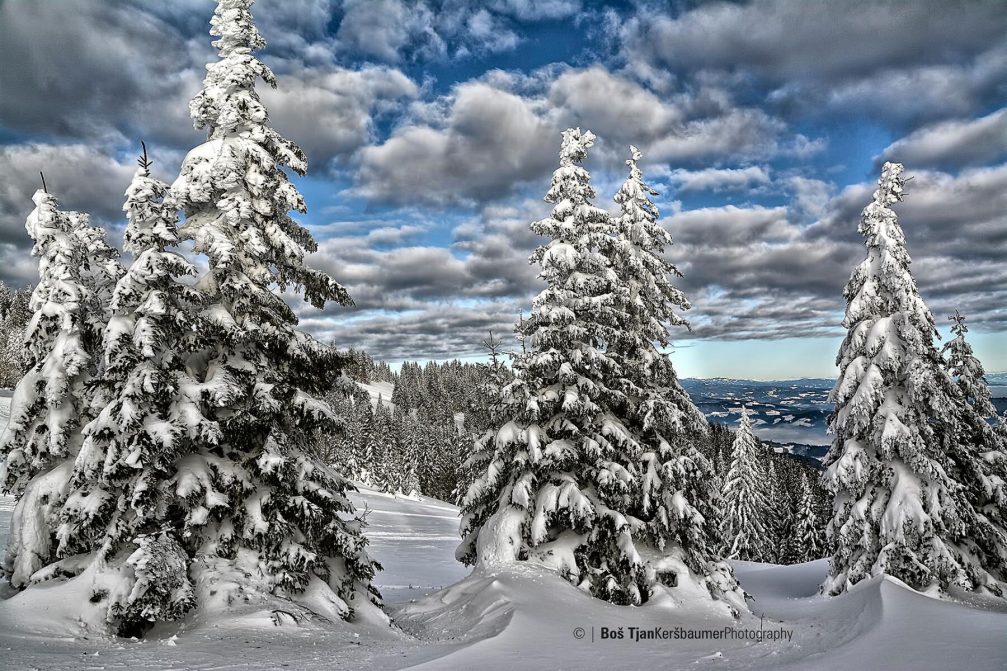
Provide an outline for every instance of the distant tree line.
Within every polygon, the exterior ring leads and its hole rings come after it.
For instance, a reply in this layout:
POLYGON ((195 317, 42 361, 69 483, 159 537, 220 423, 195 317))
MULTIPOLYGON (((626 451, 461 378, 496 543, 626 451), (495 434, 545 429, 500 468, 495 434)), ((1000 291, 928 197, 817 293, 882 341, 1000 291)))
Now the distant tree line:
POLYGON ((31 316, 30 303, 31 290, 27 288, 13 288, 0 281, 0 387, 14 387, 24 374, 26 365, 26 357, 24 347, 24 337, 25 329, 31 316))
POLYGON ((394 385, 390 399, 379 394, 376 398, 357 384, 348 391, 339 385, 331 391, 327 400, 342 421, 341 431, 319 433, 316 437, 317 447, 328 462, 338 466, 346 475, 363 484, 386 492, 417 493, 449 501, 457 501, 460 491, 459 484, 464 476, 460 466, 468 456, 476 435, 483 433, 490 424, 492 399, 498 395, 501 382, 510 378, 510 372, 498 357, 488 363, 436 362, 405 362, 395 374, 386 363, 376 362, 363 352, 350 350, 346 355, 352 363, 347 366, 351 379, 360 383, 390 382, 394 385))
MULTIPOLYGON (((394 385, 390 398, 375 397, 359 385, 331 391, 328 401, 344 423, 341 431, 318 434, 318 446, 327 461, 361 484, 391 493, 419 494, 457 503, 477 473, 486 466, 472 445, 493 423, 494 401, 513 376, 503 360, 498 341, 491 337, 483 344, 490 343, 490 362, 476 364, 459 362, 404 362, 397 373, 358 349, 345 352, 351 377, 359 383, 389 382, 394 385)), ((746 417, 737 431, 724 424, 710 423, 707 435, 696 438, 697 446, 714 467, 715 489, 723 494, 718 507, 720 514, 720 543, 725 556, 753 561, 787 564, 814 560, 826 556, 825 528, 830 512, 830 500, 820 482, 820 467, 815 461, 770 448, 754 437, 746 417)))

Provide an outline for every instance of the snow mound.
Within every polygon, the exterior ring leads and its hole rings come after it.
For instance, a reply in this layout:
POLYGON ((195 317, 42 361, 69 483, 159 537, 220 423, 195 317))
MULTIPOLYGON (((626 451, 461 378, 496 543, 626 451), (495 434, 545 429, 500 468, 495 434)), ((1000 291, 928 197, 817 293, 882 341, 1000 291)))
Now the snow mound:
POLYGON ((615 668, 691 668, 714 662, 721 669, 762 668, 844 670, 858 668, 943 669, 965 663, 976 669, 1002 669, 1007 661, 1007 614, 994 602, 965 604, 938 600, 918 593, 891 578, 870 579, 839 598, 821 597, 817 591, 827 572, 827 560, 792 566, 734 563, 742 584, 753 597, 751 614, 737 621, 697 609, 646 605, 637 608, 613 606, 585 595, 548 568, 524 562, 478 570, 460 583, 393 611, 393 622, 417 638, 456 644, 446 655, 411 668, 427 670, 469 668, 491 669, 536 668, 610 669, 615 668), (777 640, 651 640, 633 640, 634 632, 657 628, 694 632, 736 629, 790 632, 777 640), (602 630, 622 632, 622 638, 602 638, 602 630))

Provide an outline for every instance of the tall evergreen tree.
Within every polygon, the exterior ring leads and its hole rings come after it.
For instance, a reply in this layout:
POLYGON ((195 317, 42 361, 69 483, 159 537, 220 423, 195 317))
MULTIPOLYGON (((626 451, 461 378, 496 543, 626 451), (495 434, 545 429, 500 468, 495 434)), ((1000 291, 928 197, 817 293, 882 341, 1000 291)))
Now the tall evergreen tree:
POLYGON ((414 493, 419 493, 421 488, 418 474, 421 443, 420 429, 419 424, 415 416, 407 411, 399 410, 395 413, 393 455, 394 468, 389 484, 389 491, 401 493, 408 496, 414 493))
POLYGON ((764 520, 766 535, 763 541, 762 561, 769 563, 783 563, 785 559, 785 543, 793 531, 791 527, 794 513, 794 505, 778 470, 776 460, 767 452, 762 460, 761 481, 764 486, 764 493, 766 501, 766 514, 764 520))
POLYGON ((613 236, 604 240, 602 250, 617 278, 612 291, 617 328, 612 331, 607 349, 618 363, 618 386, 625 402, 617 411, 640 445, 640 505, 632 513, 647 525, 640 545, 651 548, 655 556, 654 569, 668 584, 683 585, 687 581, 706 585, 715 599, 730 594, 733 602, 744 602, 729 565, 719 559, 717 548, 718 491, 712 463, 699 448, 708 435, 707 421, 680 383, 669 354, 661 350, 670 346, 669 327, 689 327, 679 311, 691 308, 688 299, 673 283, 682 273, 665 259, 664 253, 672 241, 670 235, 659 223, 659 212, 651 197, 657 194, 644 180, 639 164, 641 152, 631 145, 628 176, 614 198, 622 213, 613 221, 613 236))
MULTIPOLYGON (((141 633, 150 621, 176 619, 193 605, 193 592, 187 576, 188 561, 179 531, 164 524, 177 506, 172 478, 177 474, 177 460, 192 451, 195 444, 220 442, 219 427, 202 415, 199 385, 186 371, 187 357, 201 345, 196 317, 203 297, 178 279, 195 274, 195 268, 181 256, 166 249, 177 244, 177 212, 164 202, 168 186, 150 175, 146 151, 127 191, 123 208, 128 218, 123 247, 134 255, 134 261, 115 287, 110 304, 111 315, 103 335, 102 372, 95 385, 96 417, 85 426, 83 445, 75 461, 71 492, 63 506, 61 531, 70 554, 96 553, 100 568, 113 583, 118 575, 126 586, 113 590, 108 602, 108 620, 123 634, 141 633), (139 583, 138 564, 149 568, 161 560, 143 556, 150 551, 178 558, 169 567, 179 573, 170 580, 176 589, 165 591, 139 583)), ((94 598, 101 601, 108 595, 98 594, 94 598)))
POLYGON ((393 416, 388 406, 380 395, 372 416, 365 449, 370 461, 372 468, 365 482, 386 492, 393 492, 395 483, 397 479, 396 471, 398 465, 395 459, 394 446, 393 416))
POLYGON ((513 378, 513 374, 504 363, 501 344, 490 331, 487 339, 483 340, 482 344, 490 356, 490 362, 478 364, 480 376, 476 393, 465 416, 465 428, 475 435, 472 445, 460 455, 460 462, 457 468, 457 489, 449 498, 460 503, 476 478, 485 473, 494 452, 493 434, 504 421, 505 404, 504 389, 513 378))
POLYGON ((933 339, 936 334, 933 318, 920 296, 912 275, 903 232, 892 207, 904 198, 903 165, 886 162, 871 203, 864 209, 858 231, 865 237, 867 257, 853 272, 843 294, 848 304, 843 325, 849 330, 836 359, 841 372, 830 397, 836 407, 829 424, 835 440, 826 458, 825 484, 834 497, 833 516, 828 525, 829 540, 836 548, 823 590, 837 595, 862 580, 884 572, 919 590, 944 590, 954 583, 973 589, 978 566, 962 543, 974 530, 978 520, 959 483, 953 479, 956 423, 955 387, 943 369, 933 339))
POLYGON ((762 477, 764 452, 753 434, 748 409, 743 407, 733 445, 733 457, 730 468, 724 482, 723 501, 723 518, 721 522, 721 536, 724 547, 724 554, 727 558, 751 561, 764 561, 767 551, 767 541, 769 534, 766 523, 770 513, 769 504, 766 498, 766 484, 762 477))
MULTIPOLYGON (((621 327, 615 294, 619 280, 602 250, 609 245, 610 224, 608 214, 591 204, 595 194, 583 162, 594 140, 593 133, 570 129, 564 132, 559 164, 546 200, 554 205, 551 217, 532 224, 532 230, 550 239, 531 256, 548 286, 534 300, 531 318, 522 324, 530 350, 514 362, 516 378, 503 392, 512 419, 482 438, 476 450, 492 445, 493 452, 485 472, 474 481, 463 502, 462 542, 456 555, 465 563, 487 565, 497 562, 531 559, 555 568, 570 581, 599 598, 622 604, 640 604, 662 589, 672 592, 677 580, 687 578, 682 569, 687 556, 675 556, 671 561, 648 546, 648 521, 636 516, 649 510, 643 501, 640 474, 643 446, 624 423, 629 402, 618 359, 608 349, 621 327)), ((662 520, 653 515, 654 532, 666 537, 679 518, 662 520)), ((686 508, 685 517, 695 524, 697 513, 686 508)), ((706 585, 721 595, 722 585, 706 585)), ((664 503, 653 500, 655 510, 664 503)))
POLYGON ((312 585, 327 587, 332 612, 350 618, 354 605, 377 595, 370 584, 376 565, 366 556, 364 539, 346 493, 352 486, 307 446, 313 431, 333 425, 331 409, 317 398, 336 384, 344 360, 333 350, 296 329, 297 316, 275 290, 302 290, 306 300, 319 309, 329 300, 344 305, 352 303, 345 290, 328 276, 305 265, 303 256, 317 247, 309 232, 292 219, 289 211, 305 212, 305 202, 285 173, 285 166, 302 175, 307 168, 303 152, 269 126, 268 115, 255 88, 258 78, 275 87, 274 73, 253 54, 265 45, 251 18, 251 0, 219 0, 210 27, 220 59, 208 65, 202 89, 189 104, 195 127, 207 129, 208 140, 187 154, 170 196, 186 217, 179 234, 208 260, 209 269, 196 286, 208 297, 203 317, 209 325, 211 345, 188 361, 191 372, 203 384, 206 416, 220 425, 221 440, 216 444, 208 442, 184 460, 184 473, 176 479, 177 494, 185 501, 182 532, 198 561, 199 583, 224 587, 226 575, 237 569, 265 577, 255 588, 294 596, 312 585))
POLYGON ((965 317, 957 311, 951 318, 953 338, 942 347, 946 370, 955 382, 958 420, 957 430, 951 440, 952 475, 964 488, 963 492, 975 514, 963 543, 967 551, 977 559, 965 565, 968 576, 973 584, 1003 596, 1007 581, 1007 446, 998 435, 993 423, 997 415, 985 377, 985 371, 965 337, 968 330, 965 317))
POLYGON ((824 526, 819 519, 814 495, 807 474, 803 473, 801 477, 799 495, 797 499, 795 522, 790 538, 792 550, 788 554, 788 561, 795 563, 801 563, 815 560, 821 558, 825 551, 824 526))
POLYGON ((344 439, 346 447, 344 451, 347 455, 348 462, 344 465, 345 474, 352 479, 359 480, 365 468, 373 468, 373 459, 368 457, 366 450, 366 430, 373 414, 369 393, 358 386, 350 395, 351 409, 348 415, 348 425, 344 439))
POLYGON ((501 424, 502 392, 513 376, 505 363, 502 344, 491 331, 481 344, 491 358, 488 362, 477 364, 477 369, 480 377, 476 391, 466 412, 465 421, 466 428, 477 433, 482 433, 490 427, 501 424))
POLYGON ((0 387, 13 387, 23 377, 26 367, 24 344, 25 329, 31 316, 30 301, 32 291, 28 288, 13 289, 0 280, 0 387))
POLYGON ((12 398, 9 421, 0 438, 0 489, 18 497, 10 528, 10 535, 2 566, 4 574, 14 587, 27 587, 37 571, 54 564, 72 550, 75 539, 59 533, 59 510, 67 495, 74 461, 81 444, 81 426, 90 419, 91 407, 89 386, 97 374, 101 325, 107 293, 120 272, 116 252, 105 244, 103 230, 89 226, 86 214, 60 211, 55 197, 40 189, 33 196, 36 207, 27 218, 26 228, 34 243, 32 254, 39 258, 39 281, 29 302, 33 313, 25 331, 25 351, 28 367, 12 398))
POLYGON ((620 394, 604 384, 615 377, 616 364, 604 351, 610 290, 615 280, 598 249, 606 233, 607 213, 590 203, 595 195, 588 171, 581 166, 595 135, 572 129, 563 133, 560 167, 555 171, 546 201, 554 204, 552 217, 532 224, 532 230, 551 239, 534 253, 531 261, 540 264, 547 288, 534 299, 532 315, 525 326, 533 350, 515 362, 516 380, 503 392, 516 417, 483 439, 493 445, 493 456, 485 473, 475 480, 464 500, 460 559, 466 563, 535 558, 553 565, 574 583, 600 597, 627 603, 640 602, 647 572, 630 539, 630 522, 623 513, 630 495, 631 472, 615 459, 638 456, 639 449, 608 411, 620 394))

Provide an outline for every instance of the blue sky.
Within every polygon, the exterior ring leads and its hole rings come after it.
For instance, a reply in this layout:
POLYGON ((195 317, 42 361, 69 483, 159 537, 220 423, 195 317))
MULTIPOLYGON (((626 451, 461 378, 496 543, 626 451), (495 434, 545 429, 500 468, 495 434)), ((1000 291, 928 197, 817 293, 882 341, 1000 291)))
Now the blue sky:
MULTIPOLYGON (((298 308, 305 329, 388 361, 479 356, 479 341, 490 328, 504 336, 541 286, 526 258, 539 242, 527 225, 549 211, 544 201, 563 128, 579 125, 600 137, 587 163, 605 208, 623 177, 629 143, 641 147, 646 175, 658 190, 663 220, 676 242, 668 257, 683 271, 692 331, 675 333, 675 361, 681 375, 774 378, 833 375, 844 303, 841 288, 865 250, 855 228, 883 160, 901 160, 914 178, 900 213, 921 292, 941 324, 956 307, 969 316, 975 347, 989 370, 1007 370, 1007 12, 1002 2, 766 0, 751 2, 605 3, 576 0, 491 0, 487 2, 375 0, 260 0, 253 9, 268 46, 262 57, 279 76, 278 90, 261 88, 275 127, 305 148, 312 169, 298 182, 310 209, 304 219, 321 243, 311 262, 343 281, 358 304, 353 310, 298 308)), ((186 114, 212 52, 207 31, 212 1, 178 0, 170 3, 0 0, 0 264, 0 279, 15 284, 32 283, 36 271, 23 225, 39 168, 66 207, 89 212, 120 243, 121 202, 141 137, 151 146, 157 174, 171 181, 186 151, 200 141, 186 114)))

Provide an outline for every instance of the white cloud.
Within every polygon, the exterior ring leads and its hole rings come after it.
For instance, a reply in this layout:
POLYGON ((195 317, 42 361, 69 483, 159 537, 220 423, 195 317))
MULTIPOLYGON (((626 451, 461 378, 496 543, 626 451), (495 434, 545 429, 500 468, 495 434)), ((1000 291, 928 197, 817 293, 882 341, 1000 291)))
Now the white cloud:
POLYGON ((1007 107, 977 119, 961 119, 945 121, 920 128, 888 146, 880 156, 885 160, 898 161, 911 166, 951 165, 958 166, 993 162, 1007 155, 1007 107))
POLYGON ((270 112, 272 121, 276 129, 302 146, 312 160, 325 163, 335 156, 347 156, 374 139, 374 114, 401 101, 417 98, 419 87, 400 71, 388 67, 366 66, 357 71, 330 66, 324 69, 317 67, 301 69, 280 77, 277 90, 262 86, 261 95, 270 112))
POLYGON ((709 168, 701 170, 691 171, 680 169, 671 172, 670 177, 679 191, 687 192, 692 191, 712 191, 749 190, 756 186, 768 185, 770 181, 769 170, 764 166, 750 166, 745 168, 723 169, 709 168))
POLYGON ((683 83, 717 76, 739 89, 762 95, 783 113, 813 116, 832 111, 851 111, 899 122, 969 114, 1002 97, 1007 65, 1004 36, 1007 32, 1007 15, 1000 1, 950 3, 937 0, 838 3, 827 0, 757 0, 747 3, 703 2, 674 16, 645 7, 614 27, 627 69, 643 79, 672 90, 683 83))
POLYGON ((364 148, 360 154, 359 193, 367 197, 402 203, 411 202, 443 203, 500 196, 519 182, 541 174, 552 161, 556 135, 543 121, 530 102, 516 95, 479 83, 470 83, 459 86, 452 98, 450 109, 441 129, 423 125, 408 125, 399 129, 383 144, 364 148))
POLYGON ((401 50, 413 40, 427 32, 431 19, 429 10, 423 3, 410 9, 401 0, 345 0, 344 13, 335 38, 343 48, 390 63, 401 62, 401 50))
MULTIPOLYGON (((39 172, 44 172, 49 192, 55 195, 64 209, 82 211, 94 216, 96 225, 104 222, 110 230, 109 242, 116 246, 119 242, 118 228, 124 223, 121 208, 125 191, 135 170, 132 157, 120 162, 87 145, 77 144, 66 145, 26 144, 0 147, 0 196, 0 279, 12 280, 16 285, 35 277, 35 261, 27 256, 32 244, 24 228, 25 219, 34 206, 31 197, 41 186, 39 172)), ((156 163, 156 173, 164 167, 162 163, 156 163)))
POLYGON ((648 164, 735 161, 767 158, 780 153, 785 125, 759 109, 731 107, 727 97, 712 101, 684 94, 665 101, 642 85, 595 66, 584 70, 546 69, 526 78, 493 71, 485 80, 460 84, 450 95, 416 107, 411 120, 397 128, 384 143, 361 150, 357 193, 370 199, 441 204, 469 200, 486 201, 512 192, 524 181, 544 178, 555 165, 561 130, 574 126, 591 129, 600 138, 590 160, 620 170, 631 143, 641 148, 648 164))
POLYGON ((581 10, 582 4, 580 0, 491 0, 489 5, 493 10, 503 14, 511 15, 523 21, 534 21, 546 19, 556 20, 576 15, 581 10))
POLYGON ((825 83, 904 66, 940 62, 952 55, 975 54, 992 41, 1001 40, 1007 29, 1007 15, 999 2, 970 2, 967 12, 954 3, 932 0, 901 3, 856 2, 839 5, 828 0, 758 0, 744 4, 722 2, 701 4, 674 17, 649 11, 641 11, 622 26, 622 39, 630 54, 674 68, 689 70, 709 68, 750 68, 777 80, 812 79, 825 83))

